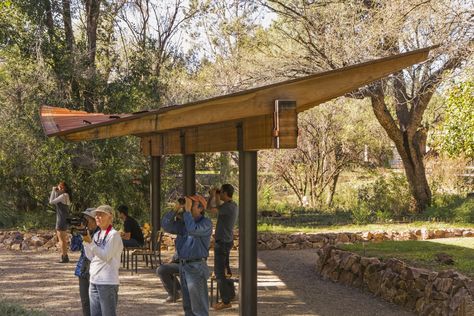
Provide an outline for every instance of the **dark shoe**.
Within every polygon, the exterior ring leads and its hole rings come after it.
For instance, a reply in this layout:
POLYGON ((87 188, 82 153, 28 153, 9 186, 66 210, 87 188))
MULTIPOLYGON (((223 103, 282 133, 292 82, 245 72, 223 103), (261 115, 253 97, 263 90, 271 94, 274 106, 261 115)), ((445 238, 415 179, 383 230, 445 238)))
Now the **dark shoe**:
POLYGON ((226 304, 223 302, 219 302, 215 304, 212 307, 213 309, 217 311, 229 308, 233 308, 232 307, 231 303, 226 304))
POLYGON ((172 303, 178 301, 181 297, 180 293, 178 293, 180 292, 176 293, 176 297, 174 300, 172 295, 170 295, 165 299, 166 304, 167 303, 172 303))
POLYGON ((69 259, 67 255, 65 256, 61 256, 61 260, 60 263, 69 263, 69 259))

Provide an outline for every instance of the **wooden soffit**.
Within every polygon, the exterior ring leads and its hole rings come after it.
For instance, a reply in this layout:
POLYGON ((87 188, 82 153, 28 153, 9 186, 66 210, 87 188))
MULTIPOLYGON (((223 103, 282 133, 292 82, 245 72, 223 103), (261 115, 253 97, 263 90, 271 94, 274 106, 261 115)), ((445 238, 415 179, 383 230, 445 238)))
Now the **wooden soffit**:
POLYGON ((162 133, 166 131, 221 123, 245 119, 252 117, 260 117, 273 114, 274 108, 274 103, 276 99, 296 100, 297 112, 301 112, 327 101, 351 92, 360 87, 417 63, 426 60, 429 52, 433 47, 426 48, 362 63, 339 69, 320 73, 296 79, 205 100, 181 105, 172 106, 133 115, 123 115, 100 122, 88 124, 83 122, 85 118, 80 114, 74 124, 69 121, 70 127, 64 127, 60 115, 55 114, 58 110, 48 109, 49 116, 45 117, 41 110, 41 118, 43 126, 56 126, 56 130, 45 128, 45 133, 49 136, 58 136, 69 141, 81 141, 110 138, 128 135, 133 135, 144 137, 154 133, 162 133))
POLYGON ((261 149, 273 149, 296 148, 298 134, 296 104, 294 101, 285 100, 275 102, 275 110, 273 114, 247 118, 240 120, 179 129, 164 132, 147 136, 141 137, 141 148, 144 155, 149 156, 157 156, 183 154, 190 154, 206 152, 214 152, 237 151, 241 149, 247 151, 255 151, 261 149))

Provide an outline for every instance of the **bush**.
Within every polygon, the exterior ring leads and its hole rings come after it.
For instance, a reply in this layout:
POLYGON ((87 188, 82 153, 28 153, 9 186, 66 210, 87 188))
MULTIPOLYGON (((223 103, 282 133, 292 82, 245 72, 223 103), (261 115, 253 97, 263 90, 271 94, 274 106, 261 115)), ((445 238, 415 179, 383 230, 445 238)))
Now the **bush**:
POLYGON ((360 205, 352 210, 352 214, 353 222, 356 224, 361 225, 371 223, 373 222, 373 211, 368 207, 367 203, 366 203, 361 202, 360 205))
POLYGON ((363 204, 363 208, 367 208, 367 210, 359 210, 356 212, 366 213, 370 210, 371 214, 379 214, 382 220, 390 218, 395 219, 400 218, 408 214, 411 199, 412 199, 406 179, 404 175, 395 174, 391 174, 387 177, 381 176, 377 178, 375 182, 360 187, 358 191, 358 203, 360 208, 361 203, 363 204))
POLYGON ((19 316, 46 316, 46 313, 38 311, 30 310, 26 309, 23 307, 17 304, 13 303, 0 299, 0 315, 19 316))
POLYGON ((474 222, 474 198, 467 198, 463 196, 451 194, 452 195, 442 194, 438 194, 433 197, 433 201, 431 206, 421 215, 423 219, 433 219, 450 222, 470 223, 474 222))

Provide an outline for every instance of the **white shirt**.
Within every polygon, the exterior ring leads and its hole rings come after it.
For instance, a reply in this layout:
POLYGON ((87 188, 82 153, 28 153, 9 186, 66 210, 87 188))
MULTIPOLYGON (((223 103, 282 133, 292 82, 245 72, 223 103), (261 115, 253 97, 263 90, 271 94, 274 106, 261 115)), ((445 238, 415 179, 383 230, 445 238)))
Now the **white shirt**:
POLYGON ((59 191, 58 191, 53 188, 49 199, 49 203, 55 205, 61 202, 62 203, 66 205, 70 205, 71 204, 70 200, 69 195, 68 193, 63 193, 59 195, 59 191))
POLYGON ((94 284, 111 285, 119 285, 119 272, 121 255, 123 248, 123 243, 119 232, 112 228, 109 232, 107 236, 105 236, 106 231, 97 231, 92 238, 92 243, 84 243, 84 248, 86 256, 91 262, 89 271, 90 275, 90 282, 94 284))

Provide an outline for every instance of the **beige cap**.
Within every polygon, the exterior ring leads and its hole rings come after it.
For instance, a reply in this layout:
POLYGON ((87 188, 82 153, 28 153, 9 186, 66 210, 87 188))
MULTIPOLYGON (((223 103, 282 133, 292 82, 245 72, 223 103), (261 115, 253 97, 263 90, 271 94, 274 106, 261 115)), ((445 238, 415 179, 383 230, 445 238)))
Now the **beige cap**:
POLYGON ((107 213, 113 216, 114 212, 113 208, 111 206, 107 205, 102 205, 98 207, 97 207, 94 212, 94 216, 97 212, 99 212, 107 213))

